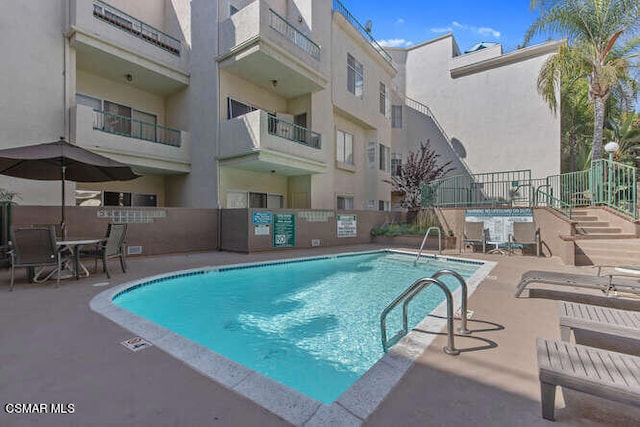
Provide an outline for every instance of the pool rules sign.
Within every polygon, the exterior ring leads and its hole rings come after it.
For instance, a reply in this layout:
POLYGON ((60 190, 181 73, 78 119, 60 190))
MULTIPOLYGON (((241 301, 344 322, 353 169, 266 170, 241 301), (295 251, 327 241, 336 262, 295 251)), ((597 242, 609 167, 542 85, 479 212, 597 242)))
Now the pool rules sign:
POLYGON ((285 213, 281 214, 273 213, 273 247, 277 248, 288 247, 295 247, 295 214, 291 213, 285 213))
POLYGON ((357 237, 357 215, 337 215, 337 237, 340 238, 357 237))

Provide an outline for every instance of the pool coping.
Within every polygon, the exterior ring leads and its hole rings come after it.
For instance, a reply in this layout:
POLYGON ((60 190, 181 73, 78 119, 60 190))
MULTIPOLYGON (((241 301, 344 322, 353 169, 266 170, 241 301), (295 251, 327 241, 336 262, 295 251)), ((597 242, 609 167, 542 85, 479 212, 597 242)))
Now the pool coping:
MULTIPOLYGON (((416 256, 415 252, 392 249, 381 249, 372 251, 352 252, 333 255, 302 257, 289 259, 196 268, 161 274, 125 283, 99 293, 90 302, 91 309, 146 340, 205 376, 244 396, 295 425, 318 426, 332 424, 359 426, 377 407, 418 357, 438 335, 411 331, 395 345, 331 405, 326 405, 295 390, 231 360, 167 329, 118 306, 112 302, 115 297, 125 291, 171 277, 214 271, 289 263, 315 259, 340 257, 385 252, 416 256)), ((482 261, 442 255, 422 254, 421 259, 437 259, 476 264, 480 267, 467 281, 469 297, 496 264, 492 261, 482 261)), ((414 328, 435 333, 440 332, 446 325, 446 304, 445 300, 430 313, 438 317, 427 316, 414 328)), ((454 306, 458 307, 461 296, 461 288, 453 292, 454 306)))

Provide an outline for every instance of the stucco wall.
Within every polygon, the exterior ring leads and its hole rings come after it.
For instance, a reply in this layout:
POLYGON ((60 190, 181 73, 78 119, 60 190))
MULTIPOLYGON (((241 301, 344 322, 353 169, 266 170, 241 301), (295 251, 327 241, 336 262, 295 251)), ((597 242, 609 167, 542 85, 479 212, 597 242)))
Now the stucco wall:
MULTIPOLYGON (((312 248, 312 239, 320 239, 320 247, 358 244, 371 242, 370 232, 372 228, 380 226, 388 221, 389 213, 370 211, 329 211, 284 209, 280 210, 269 210, 272 214, 283 213, 295 213, 295 248, 312 248), (340 214, 357 215, 357 237, 338 238, 336 216, 340 214)), ((253 212, 262 210, 256 210, 222 209, 221 238, 221 249, 246 252, 280 250, 284 250, 288 248, 273 248, 273 225, 270 225, 270 235, 255 235, 253 220, 253 212)))
MULTIPOLYGON (((128 225, 126 242, 128 246, 142 246, 142 255, 152 255, 185 252, 215 250, 217 247, 218 211, 213 209, 155 208, 109 208, 75 207, 67 206, 66 211, 67 237, 101 237, 105 235, 110 219, 98 217, 98 210, 111 211, 115 210, 126 211, 160 210, 166 213, 166 218, 155 218, 152 223, 134 223, 128 225)), ((16 206, 13 210, 12 220, 14 225, 47 224, 58 224, 60 220, 60 207, 24 206, 16 206)))
POLYGON ((408 49, 406 63, 406 95, 430 107, 448 135, 474 173, 507 170, 531 169, 533 177, 543 177, 560 172, 560 123, 537 92, 536 83, 540 67, 558 45, 554 42, 508 53, 500 57, 484 58, 485 53, 478 55, 473 53, 459 57, 452 57, 454 40, 449 35, 408 49))

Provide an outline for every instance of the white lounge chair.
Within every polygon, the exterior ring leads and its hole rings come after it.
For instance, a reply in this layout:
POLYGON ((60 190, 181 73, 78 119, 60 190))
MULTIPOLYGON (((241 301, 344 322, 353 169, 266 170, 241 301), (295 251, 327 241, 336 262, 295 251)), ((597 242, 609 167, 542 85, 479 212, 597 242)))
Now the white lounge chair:
POLYGON ((546 271, 532 271, 534 270, 523 273, 514 296, 518 297, 530 283, 540 283, 556 285, 568 287, 577 287, 601 290, 608 295, 612 291, 625 291, 635 293, 640 293, 640 277, 636 278, 625 276, 610 275, 602 276, 565 273, 546 271))
POLYGON ((541 389, 542 417, 549 420, 554 420, 555 398, 556 385, 604 398, 635 406, 640 406, 640 357, 559 341, 548 340, 543 338, 537 338, 537 356, 541 389))

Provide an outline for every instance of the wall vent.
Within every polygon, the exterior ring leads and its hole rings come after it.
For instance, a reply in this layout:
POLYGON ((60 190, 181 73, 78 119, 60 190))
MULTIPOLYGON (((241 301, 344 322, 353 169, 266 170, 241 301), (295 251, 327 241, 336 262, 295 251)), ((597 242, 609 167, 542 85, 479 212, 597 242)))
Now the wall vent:
POLYGON ((311 241, 311 245, 312 247, 316 247, 320 246, 320 239, 312 239, 311 241))
POLYGON ((142 246, 127 246, 127 255, 141 255, 142 253, 142 246))

